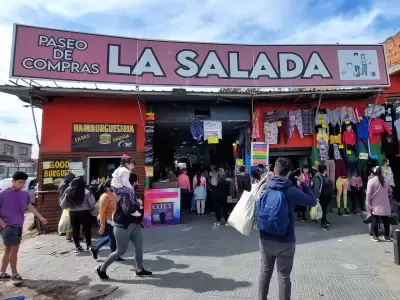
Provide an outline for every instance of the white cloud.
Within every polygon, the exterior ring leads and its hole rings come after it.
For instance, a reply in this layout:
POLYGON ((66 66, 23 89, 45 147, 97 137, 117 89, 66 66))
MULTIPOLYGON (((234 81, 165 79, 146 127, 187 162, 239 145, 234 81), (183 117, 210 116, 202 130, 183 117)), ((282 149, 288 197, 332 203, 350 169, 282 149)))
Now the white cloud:
MULTIPOLYGON (((111 0, 107 1, 89 0, 82 1, 78 0, 15 0, 2 2, 0 15, 0 82, 8 82, 9 61, 11 48, 12 22, 43 26, 69 28, 68 24, 89 28, 93 32, 125 36, 194 41, 247 43, 259 44, 276 43, 296 44, 319 43, 378 43, 399 29, 400 1, 386 0, 373 0, 370 6, 365 6, 358 11, 347 12, 339 11, 340 7, 348 2, 344 0, 319 1, 311 0, 254 0, 250 1, 232 0, 228 2, 223 0, 111 0), (386 22, 383 28, 379 27, 381 20, 386 22), (140 24, 131 21, 140 19, 140 24)), ((0 136, 35 144, 33 155, 37 156, 38 150, 30 108, 23 108, 23 103, 15 97, 0 93, 0 116, 7 116, 16 118, 20 121, 16 124, 0 121, 0 136)), ((39 109, 36 113, 40 134, 41 120, 41 112, 39 109)), ((88 86, 88 84, 64 84, 62 86, 88 86)))

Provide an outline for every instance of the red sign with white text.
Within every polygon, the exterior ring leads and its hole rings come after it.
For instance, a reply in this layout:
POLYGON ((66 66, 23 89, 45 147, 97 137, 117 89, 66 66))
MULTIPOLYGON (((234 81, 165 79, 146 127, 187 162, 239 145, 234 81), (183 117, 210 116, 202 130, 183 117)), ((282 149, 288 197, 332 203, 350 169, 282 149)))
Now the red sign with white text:
POLYGON ((320 87, 361 86, 389 86, 389 81, 383 45, 240 45, 148 40, 72 32, 19 25, 15 25, 10 77, 56 80, 145 85, 179 86, 238 87, 320 87))

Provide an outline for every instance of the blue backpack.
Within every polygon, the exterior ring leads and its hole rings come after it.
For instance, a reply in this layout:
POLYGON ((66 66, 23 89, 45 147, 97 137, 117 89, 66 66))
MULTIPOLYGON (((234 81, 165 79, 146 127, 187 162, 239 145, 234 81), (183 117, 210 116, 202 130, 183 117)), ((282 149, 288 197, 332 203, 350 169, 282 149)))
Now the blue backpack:
POLYGON ((258 224, 258 229, 266 233, 277 236, 285 236, 289 225, 289 210, 288 203, 286 198, 285 191, 281 189, 271 189, 269 188, 262 194, 258 201, 256 205, 256 212, 258 224))

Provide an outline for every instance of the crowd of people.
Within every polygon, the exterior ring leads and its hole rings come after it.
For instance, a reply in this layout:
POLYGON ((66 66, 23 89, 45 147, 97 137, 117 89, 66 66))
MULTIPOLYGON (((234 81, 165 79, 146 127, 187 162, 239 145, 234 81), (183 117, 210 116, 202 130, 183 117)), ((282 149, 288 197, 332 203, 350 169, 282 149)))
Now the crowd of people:
MULTIPOLYGON (((260 235, 261 271, 259 282, 258 299, 266 300, 268 295, 270 282, 275 266, 278 274, 279 299, 284 300, 291 299, 291 274, 296 245, 294 229, 295 212, 297 209, 298 215, 304 222, 306 218, 307 207, 311 208, 320 205, 322 210, 321 228, 328 230, 331 224, 327 219, 327 209, 334 195, 334 186, 327 173, 327 167, 321 164, 314 168, 313 173, 306 167, 292 171, 290 159, 280 158, 276 161, 272 177, 267 177, 268 173, 264 172, 260 179, 259 185, 263 185, 263 191, 256 201, 256 219, 260 235)), ((372 224, 370 232, 371 238, 374 242, 380 241, 379 236, 379 222, 383 222, 384 230, 383 241, 391 241, 389 234, 390 224, 392 190, 391 186, 393 178, 389 178, 384 176, 388 167, 388 161, 384 160, 386 165, 373 167, 368 181, 365 199, 365 206, 369 213, 372 224)))
MULTIPOLYGON (((328 175, 326 166, 321 164, 312 168, 312 173, 308 167, 292 170, 290 159, 278 158, 272 170, 267 170, 261 164, 251 176, 246 173, 244 168, 240 168, 237 183, 239 191, 251 191, 254 186, 262 187, 262 192, 256 200, 256 218, 259 231, 261 258, 261 274, 259 280, 259 299, 267 299, 270 281, 276 264, 280 299, 290 299, 291 291, 291 282, 290 277, 293 264, 296 245, 295 232, 295 210, 300 218, 306 221, 307 209, 320 205, 322 210, 321 227, 325 230, 329 229, 330 223, 327 219, 327 210, 333 196, 334 186, 328 175)), ((121 160, 121 164, 102 185, 100 200, 96 203, 95 198, 85 184, 84 179, 67 174, 59 188, 60 196, 60 207, 68 212, 72 231, 71 239, 74 243, 76 252, 90 251, 94 259, 98 259, 98 251, 109 242, 111 252, 103 264, 95 269, 101 280, 108 279, 107 268, 116 261, 123 261, 122 256, 126 253, 130 240, 134 246, 134 250, 137 276, 152 276, 151 272, 143 269, 143 239, 142 235, 143 201, 137 198, 135 191, 138 185, 138 177, 132 172, 136 164, 132 157, 124 155, 121 160), (97 217, 101 239, 96 245, 92 246, 91 219, 94 212, 97 217), (80 234, 83 230, 86 246, 85 251, 80 243, 80 234)), ((48 223, 29 201, 29 194, 22 189, 28 177, 24 172, 16 171, 12 178, 12 186, 0 192, 0 228, 5 248, 0 273, 0 280, 11 280, 16 283, 21 282, 22 278, 17 271, 17 258, 22 232, 25 211, 32 212, 44 224, 48 223), (6 272, 10 264, 11 275, 6 272)), ((228 220, 228 209, 226 205, 227 182, 224 170, 211 165, 210 172, 199 171, 191 182, 185 170, 178 177, 178 186, 190 195, 192 189, 197 212, 200 216, 205 213, 205 203, 209 192, 214 206, 217 226, 228 220)), ((387 160, 386 165, 373 167, 367 186, 365 203, 372 222, 370 233, 372 241, 379 241, 379 222, 383 222, 384 230, 383 241, 390 241, 389 233, 392 191, 390 178, 384 176, 387 160)))

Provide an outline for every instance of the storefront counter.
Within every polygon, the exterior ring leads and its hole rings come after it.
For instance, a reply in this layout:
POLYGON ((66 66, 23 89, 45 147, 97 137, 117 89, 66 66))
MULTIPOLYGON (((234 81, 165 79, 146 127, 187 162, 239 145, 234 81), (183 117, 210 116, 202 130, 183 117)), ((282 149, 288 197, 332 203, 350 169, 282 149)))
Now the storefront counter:
POLYGON ((177 185, 177 181, 157 181, 152 183, 152 189, 164 189, 173 188, 177 188, 178 184, 177 185))
POLYGON ((180 196, 180 188, 165 188, 163 189, 151 189, 145 190, 144 195, 144 226, 146 227, 163 226, 180 224, 181 220, 180 211, 180 205, 181 201, 180 196))

